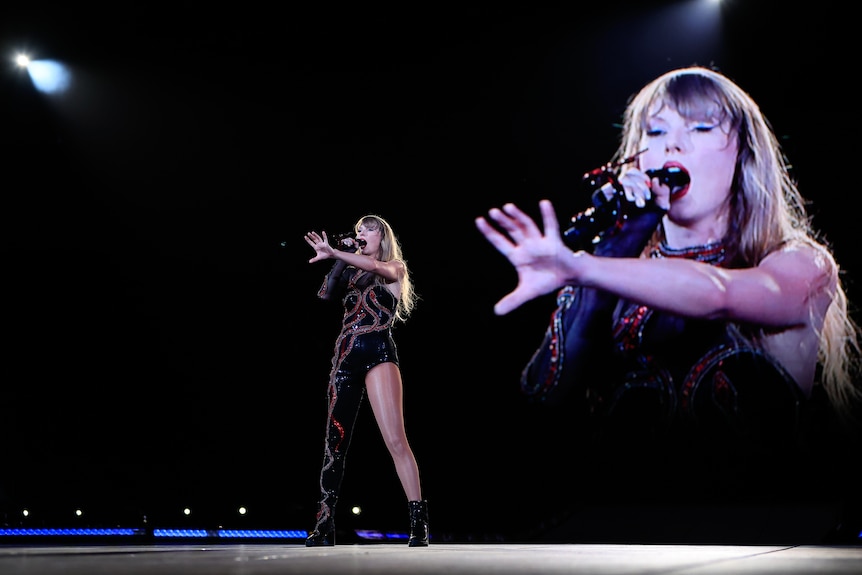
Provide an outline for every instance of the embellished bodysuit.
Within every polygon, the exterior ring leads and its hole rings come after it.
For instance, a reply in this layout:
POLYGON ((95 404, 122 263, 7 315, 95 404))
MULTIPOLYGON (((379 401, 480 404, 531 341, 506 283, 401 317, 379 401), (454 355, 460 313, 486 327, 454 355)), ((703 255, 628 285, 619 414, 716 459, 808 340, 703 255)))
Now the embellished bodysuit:
MULTIPOLYGON (((787 480, 806 440, 810 407, 788 371, 756 344, 756 339, 732 322, 686 318, 631 302, 593 288, 566 286, 558 292, 557 304, 543 340, 522 372, 521 389, 533 402, 565 410, 566 416, 559 419, 568 442, 575 446, 567 456, 577 463, 582 486, 572 477, 567 489, 596 498, 606 496, 619 504, 630 497, 639 502, 646 500, 685 502, 754 499, 792 495, 796 484, 787 480)), ((718 267, 725 264, 726 253, 719 243, 677 251, 660 244, 645 253, 651 258, 692 258, 718 267)))
MULTIPOLYGON (((598 392, 592 396, 610 419, 623 411, 630 418, 637 409, 646 409, 651 419, 650 428, 661 431, 675 426, 714 439, 769 437, 770 441, 792 439, 798 420, 802 395, 791 375, 736 325, 725 321, 691 319, 660 311, 620 299, 612 316, 613 361, 621 366, 617 381, 611 385, 598 384, 598 392)), ((725 264, 726 254, 721 242, 677 250, 661 243, 649 250, 649 257, 690 259, 718 266, 725 264)), ((648 423, 641 418, 640 426, 648 423)))
MULTIPOLYGON (((557 294, 557 305, 543 340, 521 374, 521 390, 533 400, 548 404, 570 403, 584 416, 597 416, 601 435, 614 445, 646 437, 687 437, 693 444, 703 439, 713 443, 746 442, 754 438, 782 442, 795 441, 803 396, 791 375, 738 326, 729 322, 686 318, 627 301, 593 288, 566 286, 557 294)), ((627 233, 610 236, 595 246, 595 255, 607 257, 634 257, 641 253, 648 236, 656 229, 657 215, 627 224, 627 233)), ((659 242, 647 252, 649 258, 689 258, 715 266, 727 265, 725 247, 720 242, 677 251, 659 242)))
POLYGON ((326 531, 325 524, 331 522, 344 474, 345 460, 358 414, 365 395, 365 376, 374 366, 387 362, 398 364, 397 350, 391 332, 397 301, 396 297, 386 286, 376 283, 374 275, 352 267, 345 267, 337 263, 326 277, 318 293, 323 300, 341 297, 344 310, 341 331, 336 341, 327 391, 327 413, 324 452, 320 476, 321 497, 315 529, 326 531))

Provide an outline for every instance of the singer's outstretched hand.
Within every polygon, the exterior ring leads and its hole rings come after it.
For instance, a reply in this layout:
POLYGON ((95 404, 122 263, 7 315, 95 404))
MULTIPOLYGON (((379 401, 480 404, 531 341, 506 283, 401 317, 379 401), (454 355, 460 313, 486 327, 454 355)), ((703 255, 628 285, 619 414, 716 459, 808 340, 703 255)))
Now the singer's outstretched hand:
POLYGON ((491 208, 487 215, 507 233, 502 233, 483 217, 476 218, 475 223, 478 229, 493 246, 508 259, 518 273, 518 283, 516 288, 497 302, 494 308, 496 315, 505 315, 528 301, 561 288, 565 285, 567 275, 563 258, 574 258, 573 252, 563 243, 554 209, 549 200, 541 200, 539 204, 543 222, 544 234, 530 217, 513 204, 508 203, 499 208, 491 208))
POLYGON ((305 240, 315 251, 316 255, 309 259, 309 263, 313 263, 322 260, 332 258, 335 251, 334 248, 330 245, 325 230, 319 234, 313 231, 308 233, 304 236, 305 240))

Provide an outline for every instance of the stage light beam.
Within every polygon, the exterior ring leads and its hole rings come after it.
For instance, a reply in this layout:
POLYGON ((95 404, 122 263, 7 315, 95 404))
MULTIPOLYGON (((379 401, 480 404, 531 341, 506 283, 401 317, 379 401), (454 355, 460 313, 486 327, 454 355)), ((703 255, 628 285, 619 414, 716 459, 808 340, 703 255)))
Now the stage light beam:
POLYGON ((53 60, 31 60, 27 54, 20 53, 15 56, 15 61, 16 65, 26 70, 31 80, 38 91, 48 94, 57 94, 65 92, 71 86, 71 74, 68 68, 60 62, 53 60))

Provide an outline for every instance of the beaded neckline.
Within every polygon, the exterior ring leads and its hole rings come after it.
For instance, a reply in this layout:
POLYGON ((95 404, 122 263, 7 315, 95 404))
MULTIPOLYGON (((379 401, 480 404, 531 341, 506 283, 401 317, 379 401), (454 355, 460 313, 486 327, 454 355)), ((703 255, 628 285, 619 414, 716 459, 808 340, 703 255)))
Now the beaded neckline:
POLYGON ((678 249, 667 246, 665 242, 661 241, 659 245, 653 248, 650 253, 650 257, 655 258, 683 258, 716 265, 723 263, 726 257, 726 249, 721 241, 711 243, 703 245, 678 249))

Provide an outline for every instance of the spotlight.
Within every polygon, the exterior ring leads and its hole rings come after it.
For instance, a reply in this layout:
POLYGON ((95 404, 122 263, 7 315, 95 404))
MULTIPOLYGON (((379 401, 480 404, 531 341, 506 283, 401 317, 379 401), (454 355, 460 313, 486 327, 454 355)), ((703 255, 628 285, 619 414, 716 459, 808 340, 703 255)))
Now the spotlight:
POLYGON ((25 52, 20 52, 15 57, 15 63, 20 68, 26 70, 35 87, 41 92, 48 94, 57 94, 65 92, 71 86, 71 72, 66 65, 58 61, 41 59, 33 60, 25 52))

